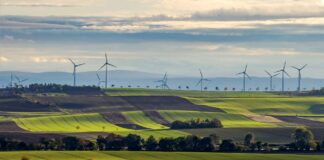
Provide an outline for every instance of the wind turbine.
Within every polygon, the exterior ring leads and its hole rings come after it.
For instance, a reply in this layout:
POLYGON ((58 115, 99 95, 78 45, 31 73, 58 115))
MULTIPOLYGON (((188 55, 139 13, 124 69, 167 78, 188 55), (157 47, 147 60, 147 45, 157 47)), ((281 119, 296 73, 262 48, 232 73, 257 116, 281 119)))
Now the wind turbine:
POLYGON ((201 93, 203 90, 203 81, 211 81, 208 79, 204 78, 203 74, 201 70, 202 69, 199 69, 201 77, 197 84, 196 85, 197 87, 200 83, 201 87, 201 93))
POLYGON ((249 77, 247 78, 251 80, 250 76, 247 74, 247 66, 246 64, 244 71, 236 74, 237 75, 243 75, 243 90, 245 93, 246 89, 246 77, 249 77))
POLYGON ((273 82, 272 84, 273 81, 273 78, 279 75, 280 73, 275 74, 273 75, 269 73, 269 72, 265 70, 265 72, 269 75, 270 79, 270 91, 273 91, 273 86, 272 88, 273 84, 272 86, 273 82))
POLYGON ((289 78, 290 76, 286 71, 286 62, 285 60, 283 68, 280 70, 276 71, 276 73, 280 73, 281 71, 282 77, 282 92, 286 91, 285 90, 285 76, 286 74, 289 78))
POLYGON ((297 91, 300 92, 301 90, 301 72, 307 65, 306 63, 303 67, 299 68, 298 68, 294 66, 290 66, 293 68, 297 70, 298 72, 298 87, 297 91))
POLYGON ((15 76, 16 81, 17 79, 18 85, 18 86, 22 86, 21 83, 27 81, 29 79, 22 79, 22 80, 17 76, 15 76))
POLYGON ((108 80, 108 65, 116 68, 116 66, 112 64, 109 63, 108 60, 107 54, 105 52, 105 60, 106 60, 104 64, 98 69, 98 71, 105 67, 105 88, 107 88, 108 80))
POLYGON ((102 83, 106 81, 102 81, 98 73, 96 73, 96 74, 98 81, 98 85, 100 88, 101 84, 102 83))
POLYGON ((70 61, 73 65, 73 75, 74 79, 73 83, 74 81, 73 85, 76 86, 76 71, 77 67, 79 67, 85 64, 86 63, 77 64, 71 59, 69 58, 70 61))
POLYGON ((161 88, 164 89, 166 88, 169 89, 169 87, 167 83, 168 81, 167 73, 166 72, 163 78, 163 79, 156 81, 157 82, 161 83, 161 88))

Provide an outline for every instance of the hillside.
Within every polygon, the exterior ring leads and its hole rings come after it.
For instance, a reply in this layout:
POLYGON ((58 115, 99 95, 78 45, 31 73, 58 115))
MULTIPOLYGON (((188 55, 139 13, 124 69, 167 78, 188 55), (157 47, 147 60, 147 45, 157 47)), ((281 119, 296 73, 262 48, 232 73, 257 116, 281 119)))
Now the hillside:
POLYGON ((145 138, 153 135, 158 138, 165 137, 175 137, 192 134, 197 135, 207 135, 215 133, 222 136, 222 138, 229 138, 242 141, 245 134, 249 132, 255 133, 257 137, 262 137, 271 143, 280 143, 289 142, 291 132, 295 127, 302 126, 311 127, 316 139, 323 139, 324 124, 321 120, 324 116, 322 112, 324 104, 324 97, 291 97, 279 95, 274 93, 256 92, 211 92, 189 91, 160 90, 140 89, 109 89, 102 92, 106 94, 64 94, 60 93, 34 94, 30 93, 12 97, 2 97, 0 101, 1 120, 0 125, 0 135, 7 135, 12 134, 19 138, 24 133, 32 133, 37 135, 50 136, 74 135, 88 139, 94 139, 99 134, 115 133, 122 135, 126 135, 130 133, 135 133, 140 135, 145 138), (169 125, 176 120, 187 121, 194 119, 212 119, 215 118, 220 120, 225 128, 219 129, 204 129, 170 130, 169 125), (281 134, 273 134, 275 131, 281 134))

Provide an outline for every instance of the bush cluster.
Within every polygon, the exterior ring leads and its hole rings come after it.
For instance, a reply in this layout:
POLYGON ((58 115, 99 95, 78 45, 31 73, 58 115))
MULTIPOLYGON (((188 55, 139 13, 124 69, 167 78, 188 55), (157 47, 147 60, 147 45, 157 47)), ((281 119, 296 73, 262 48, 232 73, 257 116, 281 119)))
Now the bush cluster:
POLYGON ((204 128, 223 128, 223 126, 220 120, 216 119, 208 120, 210 119, 200 120, 199 118, 195 120, 193 119, 189 121, 180 121, 178 120, 171 123, 170 128, 173 129, 187 129, 204 128))

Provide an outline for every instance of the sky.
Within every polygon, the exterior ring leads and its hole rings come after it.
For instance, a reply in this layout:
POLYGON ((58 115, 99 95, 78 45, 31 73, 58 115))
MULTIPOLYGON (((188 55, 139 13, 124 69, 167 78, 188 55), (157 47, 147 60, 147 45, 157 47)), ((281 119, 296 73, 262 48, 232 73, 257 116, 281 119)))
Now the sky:
POLYGON ((280 69, 285 61, 287 61, 287 70, 294 78, 298 72, 290 67, 308 65, 302 76, 316 78, 324 78, 324 0, 50 0, 0 0, 0 71, 12 70, 33 72, 72 71, 72 66, 66 58, 71 58, 79 63, 87 63, 78 71, 96 71, 104 62, 104 55, 106 51, 109 56, 109 61, 122 70, 132 70, 156 73, 162 73, 166 72, 176 75, 199 76, 198 68, 202 69, 207 77, 234 77, 236 73, 241 72, 248 63, 248 71, 251 76, 267 76, 263 70, 273 72, 280 69))

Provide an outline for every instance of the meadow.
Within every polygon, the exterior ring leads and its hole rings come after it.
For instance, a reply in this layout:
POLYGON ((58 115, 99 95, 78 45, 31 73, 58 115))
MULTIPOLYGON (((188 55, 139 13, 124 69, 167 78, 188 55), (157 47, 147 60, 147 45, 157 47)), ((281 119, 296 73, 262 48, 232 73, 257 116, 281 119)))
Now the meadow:
POLYGON ((235 153, 230 154, 226 153, 200 153, 178 152, 139 152, 117 151, 100 152, 98 151, 65 151, 61 152, 53 151, 31 151, 29 152, 0 152, 0 159, 7 160, 19 160, 23 157, 27 157, 30 160, 59 160, 57 159, 66 160, 128 160, 175 160, 173 159, 182 160, 230 160, 245 160, 249 159, 258 160, 306 160, 322 160, 323 156, 322 154, 315 155, 309 154, 257 154, 235 153))

